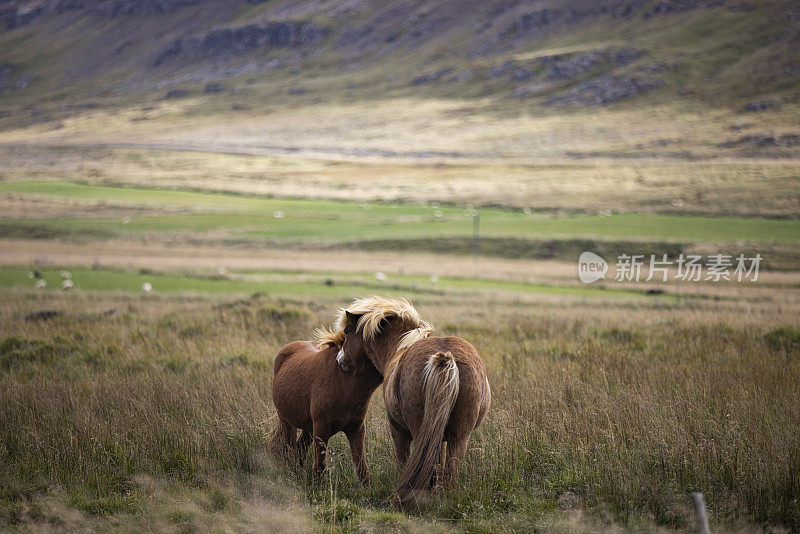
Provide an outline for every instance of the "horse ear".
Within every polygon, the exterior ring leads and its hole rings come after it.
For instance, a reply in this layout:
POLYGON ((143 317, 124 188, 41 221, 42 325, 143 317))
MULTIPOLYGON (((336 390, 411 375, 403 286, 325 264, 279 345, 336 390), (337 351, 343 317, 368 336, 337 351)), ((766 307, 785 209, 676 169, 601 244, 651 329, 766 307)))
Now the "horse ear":
POLYGON ((348 324, 353 325, 351 326, 356 327, 359 319, 362 315, 352 313, 348 311, 345 311, 347 323, 348 324))

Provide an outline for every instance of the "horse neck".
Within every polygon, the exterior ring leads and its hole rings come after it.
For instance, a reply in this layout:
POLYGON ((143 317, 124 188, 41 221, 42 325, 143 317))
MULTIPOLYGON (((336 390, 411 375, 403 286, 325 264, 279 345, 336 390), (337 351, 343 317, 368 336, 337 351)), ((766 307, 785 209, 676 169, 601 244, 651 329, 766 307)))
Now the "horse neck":
POLYGON ((396 356, 396 349, 399 343, 399 336, 395 335, 385 335, 375 340, 370 348, 369 354, 375 368, 385 377, 390 365, 396 356))
POLYGON ((385 370, 384 377, 385 383, 392 379, 399 365, 402 356, 406 353, 408 348, 397 351, 387 364, 385 370))

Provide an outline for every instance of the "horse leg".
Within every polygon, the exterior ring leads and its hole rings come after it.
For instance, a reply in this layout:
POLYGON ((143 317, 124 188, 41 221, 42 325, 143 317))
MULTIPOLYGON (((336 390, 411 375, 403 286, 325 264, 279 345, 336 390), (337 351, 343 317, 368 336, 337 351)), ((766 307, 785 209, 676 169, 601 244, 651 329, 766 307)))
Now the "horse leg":
POLYGON ((394 424, 390 424, 391 436, 393 440, 397 459, 401 469, 405 466, 410 453, 411 439, 408 434, 395 428, 394 424))
POLYGON ((297 449, 299 465, 302 467, 306 458, 308 449, 312 441, 312 434, 304 430, 303 430, 299 439, 297 443, 297 449))
POLYGON ((442 486, 445 488, 450 488, 457 482, 459 465, 465 456, 468 444, 469 434, 448 440, 447 445, 447 457, 444 465, 443 482, 442 486))
POLYGON ((370 476, 364 453, 365 437, 365 425, 363 421, 360 424, 352 426, 345 431, 350 447, 352 459, 358 476, 364 486, 370 487, 370 476))
POLYGON ((331 436, 327 429, 315 422, 313 428, 314 454, 314 458, 313 475, 315 479, 319 479, 323 475, 325 468, 325 459, 328 442, 331 436))
POLYGON ((286 420, 279 416, 278 428, 273 439, 273 449, 276 454, 280 456, 286 456, 296 447, 296 431, 297 429, 286 420))

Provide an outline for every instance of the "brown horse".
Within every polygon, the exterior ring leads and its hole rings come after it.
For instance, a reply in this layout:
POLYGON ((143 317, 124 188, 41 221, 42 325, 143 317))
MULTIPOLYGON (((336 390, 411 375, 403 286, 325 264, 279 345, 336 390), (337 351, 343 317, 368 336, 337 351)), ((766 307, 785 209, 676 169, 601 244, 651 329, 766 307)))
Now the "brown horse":
POLYGON ((341 430, 345 433, 349 441, 352 458, 358 476, 365 485, 369 485, 369 471, 364 455, 365 428, 364 421, 369 402, 373 393, 383 378, 371 364, 361 367, 359 373, 345 373, 337 363, 336 357, 342 345, 334 340, 318 344, 308 341, 295 341, 284 346, 275 358, 272 395, 279 417, 279 426, 275 438, 275 446, 282 453, 296 454, 298 461, 302 465, 313 437, 314 445, 314 476, 319 477, 325 469, 325 455, 329 439, 341 430), (297 441, 297 428, 303 432, 297 441))
POLYGON ((484 364, 474 347, 463 339, 455 337, 428 337, 433 327, 421 319, 418 313, 407 300, 370 297, 354 301, 348 308, 340 311, 336 332, 322 336, 323 340, 339 340, 343 346, 336 359, 345 371, 358 373, 371 363, 384 378, 384 398, 397 457, 404 469, 395 491, 395 497, 401 506, 422 501, 429 495, 438 482, 450 483, 457 478, 458 467, 465 455, 470 434, 479 425, 489 408, 491 395, 484 364), (410 454, 412 440, 415 448, 410 454))

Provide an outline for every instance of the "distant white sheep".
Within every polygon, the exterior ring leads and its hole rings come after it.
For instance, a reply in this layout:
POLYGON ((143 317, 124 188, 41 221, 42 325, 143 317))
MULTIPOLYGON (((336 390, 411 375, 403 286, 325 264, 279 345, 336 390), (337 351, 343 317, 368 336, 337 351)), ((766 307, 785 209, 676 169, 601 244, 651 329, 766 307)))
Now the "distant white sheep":
POLYGON ((45 289, 47 285, 47 283, 44 279, 40 279, 36 281, 35 287, 38 289, 45 289))
POLYGON ((67 279, 62 282, 61 289, 64 291, 70 290, 74 288, 74 284, 72 280, 71 279, 67 279))
POLYGON ((142 288, 143 292, 148 293, 150 293, 152 290, 152 284, 148 282, 144 282, 146 283, 143 283, 142 288))

